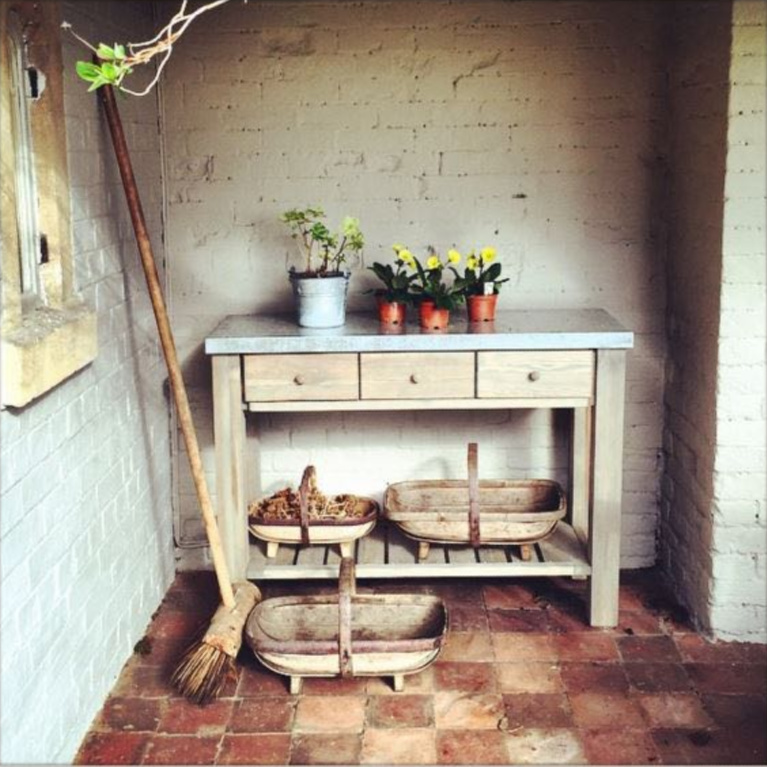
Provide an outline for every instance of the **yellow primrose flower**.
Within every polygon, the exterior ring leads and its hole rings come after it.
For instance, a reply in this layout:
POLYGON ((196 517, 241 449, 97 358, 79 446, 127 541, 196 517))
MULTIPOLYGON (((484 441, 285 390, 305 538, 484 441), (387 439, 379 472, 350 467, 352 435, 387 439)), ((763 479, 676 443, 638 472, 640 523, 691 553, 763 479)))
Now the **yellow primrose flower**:
POLYGON ((455 249, 450 249, 447 254, 449 262, 452 264, 456 264, 460 262, 461 258, 461 254, 455 249))
POLYGON ((433 255, 428 258, 426 263, 426 267, 431 270, 436 269, 442 266, 440 259, 437 255, 433 255))
POLYGON ((411 252, 405 248, 401 248, 398 252, 398 256, 400 260, 407 264, 411 266, 414 264, 414 258, 411 252))
POLYGON ((394 244, 393 243, 392 248, 398 255, 401 251, 405 250, 405 246, 404 246, 400 244, 394 244))
POLYGON ((481 256, 482 260, 486 263, 490 263, 495 259, 497 250, 493 247, 486 247, 481 250, 481 256))
POLYGON ((472 270, 476 269, 479 265, 478 260, 474 257, 472 256, 467 259, 467 267, 472 270))

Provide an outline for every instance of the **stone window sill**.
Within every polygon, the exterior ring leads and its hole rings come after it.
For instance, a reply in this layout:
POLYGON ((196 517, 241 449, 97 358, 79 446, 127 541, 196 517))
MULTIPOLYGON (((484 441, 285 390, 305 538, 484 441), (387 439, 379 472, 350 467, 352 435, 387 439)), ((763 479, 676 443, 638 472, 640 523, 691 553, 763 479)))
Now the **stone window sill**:
POLYGON ((96 314, 83 303, 72 303, 60 309, 42 306, 25 313, 18 327, 2 334, 2 407, 22 407, 51 389, 94 360, 98 351, 96 314))

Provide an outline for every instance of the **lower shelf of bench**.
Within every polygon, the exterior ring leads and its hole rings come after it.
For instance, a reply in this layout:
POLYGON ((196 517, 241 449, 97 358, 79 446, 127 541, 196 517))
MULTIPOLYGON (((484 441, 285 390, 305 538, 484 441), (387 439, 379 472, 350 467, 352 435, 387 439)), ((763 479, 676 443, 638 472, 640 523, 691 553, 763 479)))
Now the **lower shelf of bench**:
MULTIPOLYGON (((558 576, 587 577, 591 572, 585 548, 570 525, 560 523, 549 538, 535 545, 532 560, 522 561, 518 546, 485 546, 476 550, 469 546, 432 544, 428 558, 420 563, 417 558, 418 543, 402 534, 396 526, 380 520, 373 532, 355 543, 356 574, 358 578, 463 577, 522 576, 558 576)), ((281 544, 275 559, 266 559, 266 542, 251 539, 250 559, 247 575, 249 579, 337 579, 340 557, 339 545, 301 546, 281 544)))

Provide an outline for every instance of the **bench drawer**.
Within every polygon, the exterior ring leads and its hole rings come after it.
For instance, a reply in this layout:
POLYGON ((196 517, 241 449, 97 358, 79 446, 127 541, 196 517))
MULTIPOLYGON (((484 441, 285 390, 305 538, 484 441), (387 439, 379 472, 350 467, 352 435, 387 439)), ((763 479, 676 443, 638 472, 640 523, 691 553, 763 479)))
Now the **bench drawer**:
POLYGON ((594 352, 589 350, 568 351, 541 351, 477 352, 477 397, 484 398, 592 398, 594 389, 594 371, 595 367, 594 352))
POLYGON ((424 352, 420 353, 364 353, 360 354, 361 390, 361 399, 450 399, 473 398, 475 393, 474 352, 424 352))
POLYGON ((309 354, 244 355, 244 394, 246 402, 315 401, 359 400, 359 371, 357 354, 309 354))

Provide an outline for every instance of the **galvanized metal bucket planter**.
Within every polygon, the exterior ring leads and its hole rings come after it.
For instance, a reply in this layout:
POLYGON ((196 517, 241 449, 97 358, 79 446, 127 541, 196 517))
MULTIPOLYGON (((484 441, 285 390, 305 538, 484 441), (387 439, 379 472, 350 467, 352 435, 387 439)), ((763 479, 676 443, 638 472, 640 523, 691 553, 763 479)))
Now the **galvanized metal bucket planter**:
POLYGON ((281 597, 264 600, 251 612, 245 628, 246 641, 264 666, 278 673, 290 676, 290 690, 293 695, 300 692, 303 677, 327 677, 392 676, 395 692, 404 689, 404 676, 423 670, 436 660, 444 643, 448 627, 447 609, 442 600, 435 596, 401 594, 389 595, 356 593, 353 558, 344 558, 340 566, 338 595, 281 597))
POLYGON ((331 276, 306 276, 296 273, 290 273, 290 279, 295 298, 298 324, 302 327, 311 328, 329 328, 342 326, 345 322, 348 287, 350 276, 347 272, 331 276))

